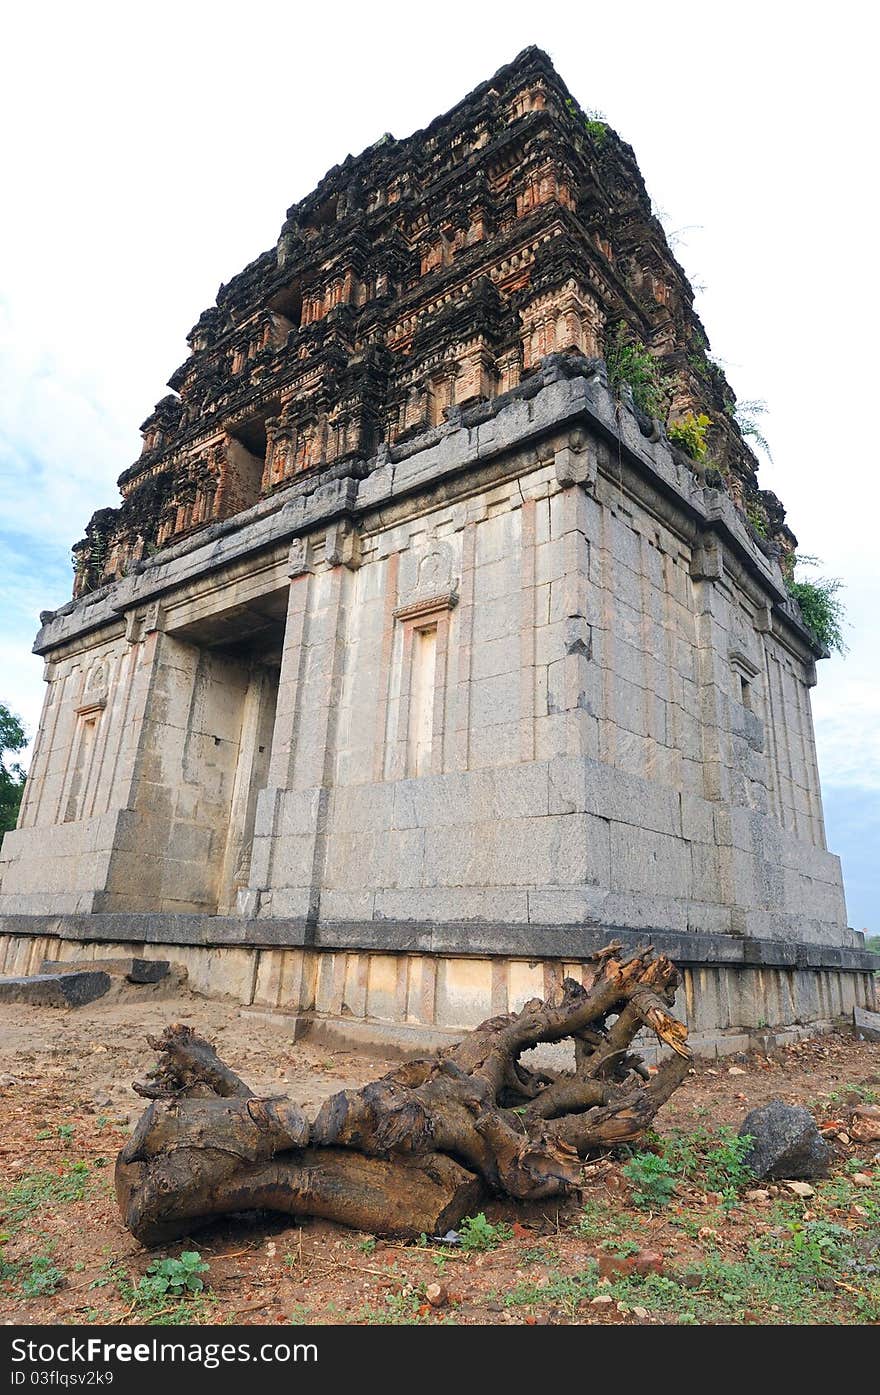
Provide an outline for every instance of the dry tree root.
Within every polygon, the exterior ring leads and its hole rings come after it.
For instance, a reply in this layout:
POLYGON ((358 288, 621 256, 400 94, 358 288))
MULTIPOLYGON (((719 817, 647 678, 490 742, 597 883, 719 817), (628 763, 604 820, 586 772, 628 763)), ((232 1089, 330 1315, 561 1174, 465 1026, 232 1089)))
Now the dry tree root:
POLYGON ((472 1211, 487 1192, 532 1200, 564 1195, 578 1186, 582 1160, 593 1151, 636 1140, 689 1071, 686 1027, 670 1013, 680 979, 674 964, 648 946, 625 958, 614 942, 594 956, 595 974, 588 990, 569 978, 549 998, 529 1000, 519 1012, 487 1020, 457 1043, 426 1059, 407 1062, 358 1091, 343 1091, 328 1100, 311 1123, 287 1098, 258 1098, 189 1027, 172 1026, 150 1043, 160 1051, 160 1064, 136 1090, 152 1101, 116 1162, 116 1193, 126 1226, 144 1244, 157 1244, 184 1234, 222 1214, 258 1209, 325 1217, 369 1232, 401 1236, 442 1233, 472 1211), (520 1061, 523 1051, 570 1037, 575 1045, 575 1070, 567 1072, 531 1071, 520 1061), (631 1047, 637 1031, 648 1026, 674 1053, 653 1076, 631 1047))

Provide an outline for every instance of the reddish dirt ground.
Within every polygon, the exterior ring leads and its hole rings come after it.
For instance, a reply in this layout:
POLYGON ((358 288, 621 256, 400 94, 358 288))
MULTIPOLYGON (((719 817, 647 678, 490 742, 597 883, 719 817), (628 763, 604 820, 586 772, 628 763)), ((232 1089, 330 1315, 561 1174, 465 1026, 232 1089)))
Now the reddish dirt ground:
POLYGON ((731 1201, 704 1189, 698 1174, 680 1178, 671 1200, 653 1210, 637 1205, 620 1157, 587 1167, 583 1192, 560 1206, 488 1204, 488 1249, 469 1251, 439 1246, 391 1244, 326 1223, 263 1216, 229 1220, 167 1249, 145 1252, 121 1226, 112 1190, 113 1162, 142 1106, 129 1084, 155 1062, 145 1035, 181 1019, 214 1039, 223 1058, 256 1089, 282 1090, 312 1112, 327 1095, 383 1074, 387 1061, 288 1041, 281 1028, 242 1014, 236 1006, 183 994, 67 1011, 6 1006, 0 1013, 0 1311, 5 1322, 44 1323, 438 1323, 844 1322, 880 1321, 880 1143, 852 1143, 847 1132, 855 1105, 880 1100, 880 1048, 843 1033, 816 1038, 772 1054, 695 1062, 694 1071, 657 1119, 658 1133, 738 1127, 748 1109, 775 1097, 812 1108, 836 1154, 830 1180, 815 1183, 813 1197, 798 1197, 784 1186, 763 1187, 770 1195, 731 1201), (196 1249, 207 1266, 205 1292, 182 1302, 169 1294, 145 1304, 134 1289, 152 1261, 196 1249), (836 1227, 850 1238, 864 1261, 828 1262, 836 1227), (768 1278, 748 1246, 756 1242, 774 1256, 768 1278), (648 1281, 641 1298, 636 1270, 648 1266, 671 1282, 648 1281), (807 1236, 816 1260, 808 1264, 797 1236, 807 1236))

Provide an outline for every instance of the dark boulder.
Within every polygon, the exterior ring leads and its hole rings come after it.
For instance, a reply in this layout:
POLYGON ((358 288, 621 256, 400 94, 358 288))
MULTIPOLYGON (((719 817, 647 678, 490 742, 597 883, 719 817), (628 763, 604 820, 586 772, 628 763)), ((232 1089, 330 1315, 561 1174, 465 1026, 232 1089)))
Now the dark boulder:
POLYGON ((803 1107, 789 1105, 778 1099, 750 1111, 739 1129, 739 1136, 752 1135, 753 1143, 744 1161, 759 1179, 792 1179, 816 1177, 826 1174, 831 1158, 831 1151, 821 1136, 812 1115, 803 1107))
POLYGON ((83 1006, 104 995, 111 987, 111 977, 105 972, 88 970, 59 974, 45 974, 0 979, 0 1003, 15 1003, 63 1008, 83 1006))

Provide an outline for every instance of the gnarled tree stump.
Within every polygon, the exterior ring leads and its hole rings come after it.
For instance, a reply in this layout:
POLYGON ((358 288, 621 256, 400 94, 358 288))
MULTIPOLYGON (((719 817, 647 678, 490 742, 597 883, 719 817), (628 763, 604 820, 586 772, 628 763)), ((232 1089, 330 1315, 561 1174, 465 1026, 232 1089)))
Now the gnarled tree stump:
POLYGON ((594 956, 595 974, 588 990, 569 978, 550 998, 527 1001, 521 1011, 486 1021, 458 1042, 425 1059, 407 1062, 361 1090, 340 1092, 327 1101, 312 1122, 286 1097, 259 1098, 217 1056, 212 1046, 185 1026, 172 1026, 150 1043, 161 1053, 158 1066, 136 1090, 152 1101, 116 1162, 116 1191, 125 1224, 143 1244, 157 1244, 188 1233, 219 1215, 256 1209, 325 1217, 373 1233, 401 1236, 442 1233, 473 1211, 487 1191, 526 1200, 565 1195, 578 1185, 582 1160, 595 1151, 635 1140, 688 1072, 687 1028, 670 1013, 680 979, 674 964, 648 947, 625 957, 615 942, 594 956), (533 1071, 522 1065, 521 1054, 539 1044, 574 1040, 575 1071, 533 1071), (631 1049, 634 1036, 645 1025, 674 1053, 653 1076, 631 1049))

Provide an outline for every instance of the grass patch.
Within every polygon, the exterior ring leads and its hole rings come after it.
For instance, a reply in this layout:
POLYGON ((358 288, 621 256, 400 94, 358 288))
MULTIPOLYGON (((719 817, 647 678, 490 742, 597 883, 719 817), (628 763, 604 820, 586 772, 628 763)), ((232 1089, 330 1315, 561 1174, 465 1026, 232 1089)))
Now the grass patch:
POLYGON ((556 1271, 548 1275, 545 1283, 520 1282, 501 1299, 505 1308, 520 1307, 558 1307, 567 1317, 573 1317, 581 1306, 588 1303, 597 1294, 598 1266, 591 1262, 584 1270, 567 1276, 556 1271))
POLYGON ((90 1172, 88 1165, 83 1161, 65 1164, 60 1173, 47 1171, 30 1173, 24 1176, 4 1193, 0 1202, 0 1214, 6 1224, 14 1230, 36 1212, 44 1208, 60 1206, 81 1200, 85 1194, 90 1172))
POLYGON ((451 1325, 454 1321, 453 1315, 435 1313, 426 1303, 420 1290, 408 1284, 393 1292, 386 1293, 379 1304, 363 1306, 353 1320, 358 1323, 373 1325, 451 1325))
POLYGON ((585 1198, 581 1216, 572 1228, 573 1232, 584 1239, 597 1241, 616 1238, 628 1223, 637 1223, 634 1216, 614 1210, 607 1195, 585 1198))
POLYGON ((653 1149, 636 1152, 621 1170, 633 1186, 633 1201, 642 1209, 659 1209, 668 1205, 680 1182, 687 1182, 706 1191, 719 1192, 727 1203, 735 1201, 740 1191, 751 1183, 754 1177, 744 1161, 752 1142, 750 1135, 741 1137, 728 1127, 712 1131, 701 1126, 688 1133, 675 1131, 662 1138, 652 1134, 653 1149))
POLYGON ((53 1295, 65 1280, 64 1272, 57 1266, 49 1255, 39 1255, 30 1260, 29 1271, 20 1284, 20 1290, 23 1297, 29 1298, 53 1295))

